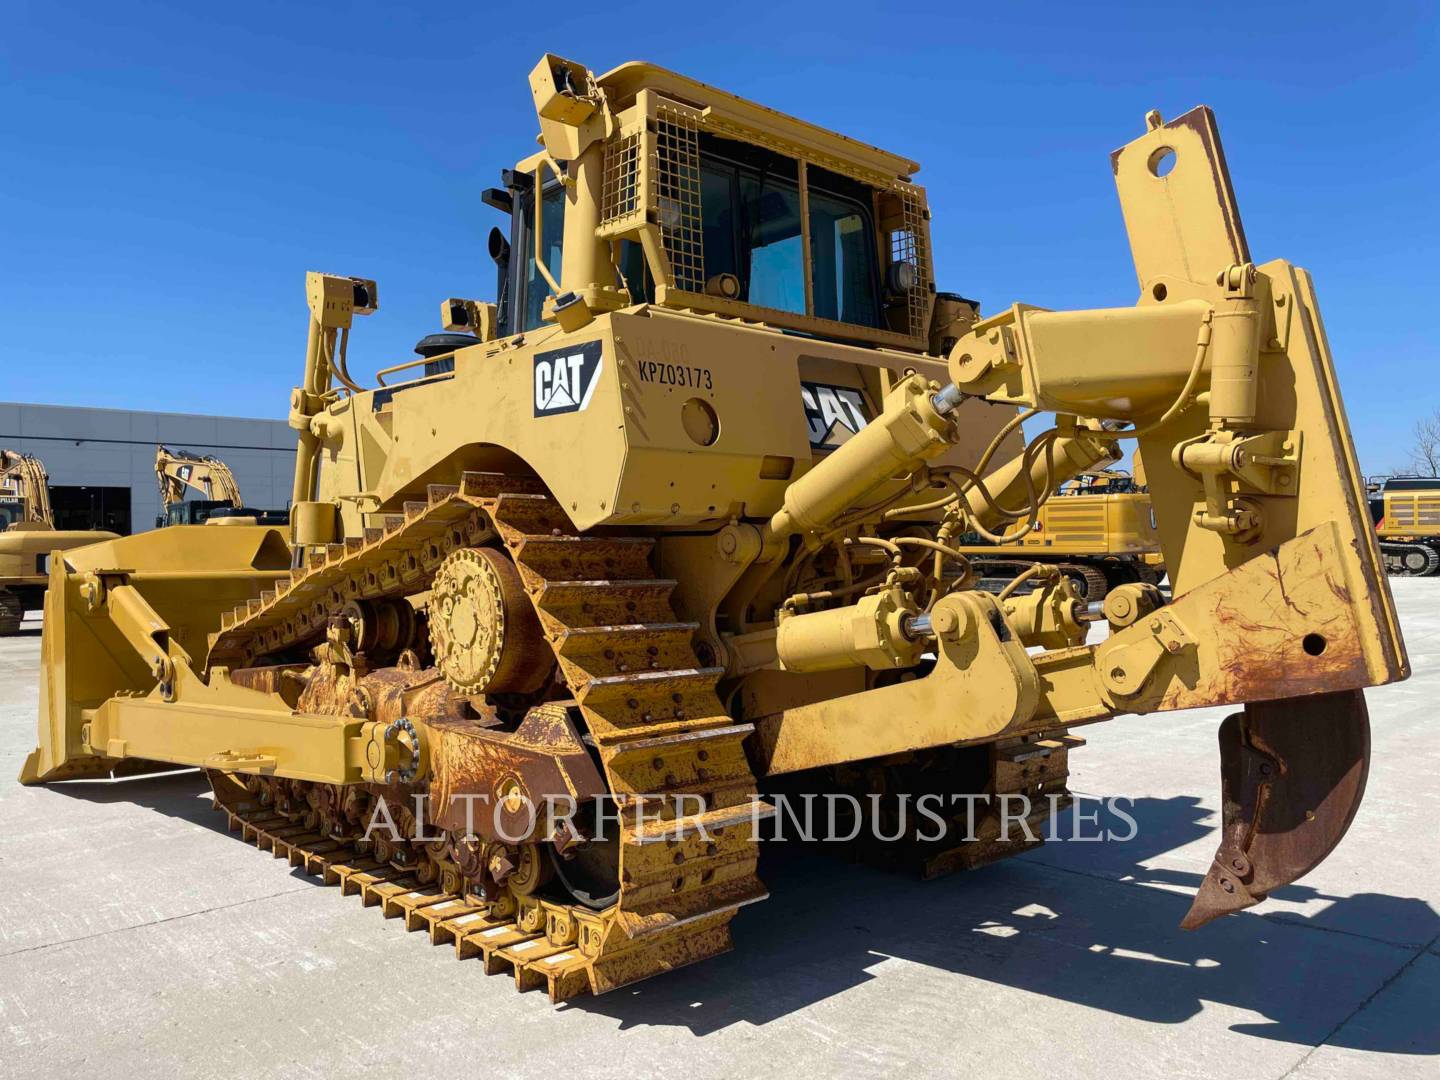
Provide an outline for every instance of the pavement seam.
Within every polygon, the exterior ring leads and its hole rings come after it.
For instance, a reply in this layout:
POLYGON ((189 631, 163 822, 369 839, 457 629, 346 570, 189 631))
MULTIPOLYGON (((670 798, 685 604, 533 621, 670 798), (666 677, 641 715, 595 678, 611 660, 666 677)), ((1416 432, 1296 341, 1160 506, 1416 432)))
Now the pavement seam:
POLYGON ((1427 955, 1440 939, 1439 933, 1430 941, 1416 949, 1413 955, 1388 978, 1328 1032, 1324 1038, 1309 1049, 1283 1074, 1276 1080, 1285 1080, 1296 1075, 1297 1071, 1321 1048, 1326 1045, 1348 1024, 1367 1008, 1381 994, 1411 968, 1420 957, 1427 955))
POLYGON ((25 947, 0 954, 0 959, 5 959, 47 949, 88 941, 116 934, 129 932, 260 902, 312 889, 313 885, 306 883, 294 888, 230 903, 216 905, 203 909, 80 936, 25 947))

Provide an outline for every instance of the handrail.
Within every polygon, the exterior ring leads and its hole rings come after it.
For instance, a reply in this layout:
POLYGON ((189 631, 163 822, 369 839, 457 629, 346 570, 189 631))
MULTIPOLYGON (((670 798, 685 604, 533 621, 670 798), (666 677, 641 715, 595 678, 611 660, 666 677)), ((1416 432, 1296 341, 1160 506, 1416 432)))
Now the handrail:
POLYGON ((386 387, 384 376, 400 371, 423 365, 436 358, 432 357, 418 357, 418 358, 379 370, 376 374, 376 381, 380 387, 386 387))

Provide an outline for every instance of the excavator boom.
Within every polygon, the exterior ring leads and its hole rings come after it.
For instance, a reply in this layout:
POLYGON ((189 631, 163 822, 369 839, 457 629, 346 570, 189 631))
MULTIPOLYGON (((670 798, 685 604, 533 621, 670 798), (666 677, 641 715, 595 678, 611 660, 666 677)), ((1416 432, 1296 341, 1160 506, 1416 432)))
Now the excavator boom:
POLYGON ((239 487, 229 466, 216 457, 196 455, 188 451, 170 448, 162 444, 157 446, 155 464, 163 509, 168 512, 170 507, 184 500, 188 491, 196 492, 205 499, 218 502, 227 502, 236 509, 244 508, 239 487))

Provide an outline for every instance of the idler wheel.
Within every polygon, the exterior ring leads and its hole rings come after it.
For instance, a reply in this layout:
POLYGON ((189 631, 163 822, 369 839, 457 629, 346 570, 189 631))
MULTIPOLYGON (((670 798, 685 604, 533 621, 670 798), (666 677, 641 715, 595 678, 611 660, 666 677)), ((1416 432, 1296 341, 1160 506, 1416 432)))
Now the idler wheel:
POLYGON ((384 599, 375 601, 351 600, 342 608, 341 615, 349 622, 352 631, 351 646, 355 652, 373 656, 391 657, 410 647, 415 639, 416 612, 409 602, 403 599, 384 599))
POLYGON ((436 573, 427 610, 431 643, 437 665, 451 687, 463 694, 533 693, 543 687, 550 676, 555 662, 515 566, 505 553, 492 548, 461 548, 449 554, 436 573))

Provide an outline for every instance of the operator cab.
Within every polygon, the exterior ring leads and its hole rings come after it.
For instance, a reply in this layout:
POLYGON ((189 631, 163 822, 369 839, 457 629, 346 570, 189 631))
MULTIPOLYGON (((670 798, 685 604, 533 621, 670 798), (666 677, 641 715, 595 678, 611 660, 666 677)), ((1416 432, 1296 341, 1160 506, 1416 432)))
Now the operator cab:
POLYGON ((501 173, 502 186, 485 192, 484 203, 511 215, 509 233, 492 230, 489 252, 497 265, 497 332, 502 338, 532 331, 555 319, 556 300, 574 293, 595 311, 652 303, 761 322, 793 333, 919 350, 926 350, 935 300, 924 192, 910 182, 917 164, 648 64, 628 64, 599 77, 556 57, 547 57, 532 75, 546 150, 501 173), (605 117, 604 130, 585 128, 579 116, 605 117))
POLYGON ((24 499, 0 491, 0 531, 4 531, 16 524, 25 520, 26 513, 24 499))

